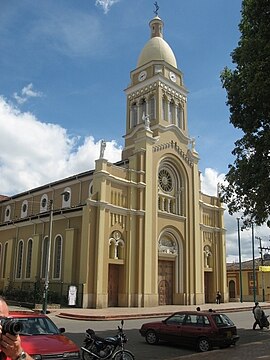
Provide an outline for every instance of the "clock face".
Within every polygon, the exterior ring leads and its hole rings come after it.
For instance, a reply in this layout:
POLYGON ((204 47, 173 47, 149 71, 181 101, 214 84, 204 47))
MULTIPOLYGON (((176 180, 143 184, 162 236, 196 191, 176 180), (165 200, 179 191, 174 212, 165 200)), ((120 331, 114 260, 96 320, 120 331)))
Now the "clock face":
POLYGON ((169 76, 170 76, 171 81, 176 82, 176 77, 175 73, 171 72, 170 72, 169 76))
POLYGON ((146 71, 142 71, 142 73, 141 71, 138 77, 138 80, 141 81, 145 80, 147 76, 147 75, 146 71))

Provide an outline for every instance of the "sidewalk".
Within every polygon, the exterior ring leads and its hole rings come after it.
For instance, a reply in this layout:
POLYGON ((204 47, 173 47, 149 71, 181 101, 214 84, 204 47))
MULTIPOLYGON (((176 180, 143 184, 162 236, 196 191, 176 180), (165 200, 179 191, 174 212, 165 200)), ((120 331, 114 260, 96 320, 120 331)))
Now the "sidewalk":
MULTIPOLYGON (((177 311, 192 310, 196 310, 197 305, 168 305, 166 306, 162 306, 143 308, 133 308, 113 307, 101 309, 64 308, 60 309, 50 309, 50 313, 62 318, 67 318, 77 320, 90 320, 94 321, 107 320, 130 319, 146 318, 165 317, 177 311)), ((242 303, 238 302, 230 303, 212 304, 206 304, 200 305, 201 310, 207 310, 210 308, 216 311, 228 312, 245 311, 251 311, 254 304, 253 302, 244 302, 242 303)), ((259 305, 265 309, 270 309, 270 302, 261 302, 259 305)))

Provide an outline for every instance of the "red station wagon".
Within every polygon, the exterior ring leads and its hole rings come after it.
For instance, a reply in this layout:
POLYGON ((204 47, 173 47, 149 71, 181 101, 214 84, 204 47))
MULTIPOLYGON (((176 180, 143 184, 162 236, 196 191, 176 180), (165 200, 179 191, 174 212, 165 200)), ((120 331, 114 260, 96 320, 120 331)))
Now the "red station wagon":
POLYGON ((22 327, 20 334, 23 349, 36 360, 47 359, 71 359, 78 360, 80 357, 80 351, 75 343, 64 335, 62 333, 66 330, 63 328, 58 329, 57 327, 50 318, 43 314, 27 311, 10 311, 9 316, 20 323, 22 327))
POLYGON ((203 352, 210 350, 214 347, 228 347, 235 344, 239 339, 236 327, 232 321, 225 314, 208 311, 183 311, 175 313, 163 321, 153 322, 143 324, 140 330, 141 335, 146 339, 147 343, 152 344, 157 344, 159 340, 175 343, 179 345, 190 346, 194 347, 203 352))

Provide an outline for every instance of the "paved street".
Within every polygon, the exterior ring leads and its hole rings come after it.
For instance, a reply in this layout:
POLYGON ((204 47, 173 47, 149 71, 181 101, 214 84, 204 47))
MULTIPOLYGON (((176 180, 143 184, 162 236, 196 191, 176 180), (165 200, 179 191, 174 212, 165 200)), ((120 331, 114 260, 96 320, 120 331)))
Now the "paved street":
MULTIPOLYGON (((66 327, 66 334, 80 346, 82 345, 86 328, 93 328, 99 336, 103 337, 116 334, 121 317, 126 318, 124 328, 129 340, 127 344, 126 348, 131 350, 135 355, 137 360, 142 360, 146 359, 155 360, 181 360, 186 359, 229 360, 243 359, 248 360, 270 360, 270 329, 252 331, 253 317, 251 310, 254 303, 226 303, 228 304, 213 305, 207 304, 202 307, 207 308, 211 307, 216 310, 225 311, 237 326, 240 339, 239 343, 234 347, 222 350, 215 350, 205 353, 198 353, 193 350, 164 344, 152 346, 148 345, 140 335, 138 331, 142 323, 155 320, 161 314, 160 318, 165 318, 167 314, 179 310, 190 309, 194 309, 194 306, 178 306, 136 309, 130 308, 86 309, 63 309, 52 311, 49 315, 58 327, 66 327), (64 318, 57 316, 63 312, 73 314, 75 313, 76 317, 64 318), (109 318, 114 318, 118 320, 105 320, 109 318), (77 316, 80 320, 76 319, 77 316)), ((266 313, 270 314, 270 303, 261 303, 266 313)))
MULTIPOLYGON (((149 321, 153 321, 156 319, 141 319, 125 320, 124 328, 128 338, 127 349, 130 349, 135 355, 137 360, 151 359, 152 360, 203 359, 216 359, 218 357, 219 360, 250 359, 270 359, 270 330, 265 329, 253 331, 252 329, 253 319, 251 311, 228 312, 228 316, 234 321, 238 328, 238 332, 240 336, 240 342, 234 347, 222 350, 215 350, 205 353, 198 353, 190 349, 186 349, 176 346, 163 344, 152 346, 148 345, 140 335, 138 330, 143 322, 149 321)), ((115 334, 120 321, 82 321, 59 318, 53 314, 49 316, 55 321, 58 326, 65 326, 67 331, 66 334, 76 342, 81 347, 85 329, 92 328, 96 331, 98 335, 103 337, 115 334)), ((266 313, 270 313, 270 310, 266 311, 266 313)))

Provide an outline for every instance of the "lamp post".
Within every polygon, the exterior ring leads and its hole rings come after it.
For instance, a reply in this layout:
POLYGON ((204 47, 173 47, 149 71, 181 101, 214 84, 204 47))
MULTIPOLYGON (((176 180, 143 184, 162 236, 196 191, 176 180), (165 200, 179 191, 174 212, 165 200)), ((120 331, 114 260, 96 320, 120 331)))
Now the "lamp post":
MULTIPOLYGON (((43 302, 42 311, 45 315, 47 312, 48 294, 49 284, 49 280, 51 257, 51 248, 52 240, 53 220, 53 200, 50 200, 50 206, 49 204, 50 209, 49 224, 49 234, 47 250, 46 264, 45 271, 44 291, 43 294, 43 302)), ((66 195, 70 196, 70 192, 69 191, 65 191, 59 195, 63 196, 67 196, 66 195)))
POLYGON ((47 312, 48 290, 49 286, 49 282, 50 264, 51 250, 52 236, 53 216, 53 200, 50 200, 50 211, 49 230, 49 234, 47 250, 46 264, 45 273, 44 292, 43 293, 43 304, 42 311, 45 315, 47 312))
POLYGON ((254 244, 254 224, 252 220, 251 224, 252 234, 252 250, 253 266, 253 296, 254 304, 256 301, 256 276, 255 265, 255 261, 254 244))
POLYGON ((242 287, 242 270, 241 255, 241 251, 240 234, 240 218, 237 218, 238 235, 238 242, 239 258, 239 279, 240 285, 239 283, 240 289, 240 300, 241 304, 243 302, 242 287))

